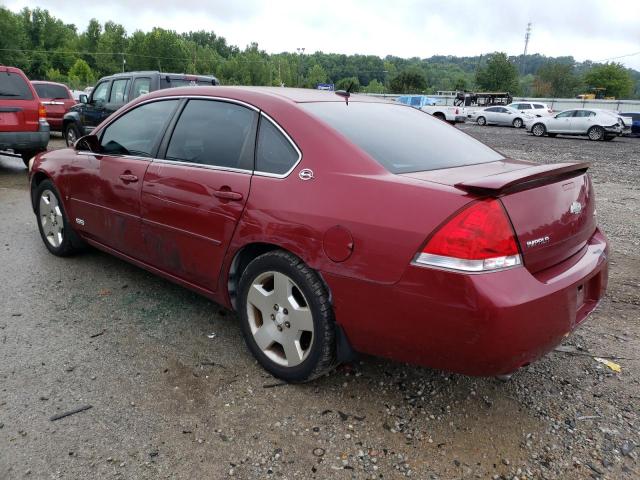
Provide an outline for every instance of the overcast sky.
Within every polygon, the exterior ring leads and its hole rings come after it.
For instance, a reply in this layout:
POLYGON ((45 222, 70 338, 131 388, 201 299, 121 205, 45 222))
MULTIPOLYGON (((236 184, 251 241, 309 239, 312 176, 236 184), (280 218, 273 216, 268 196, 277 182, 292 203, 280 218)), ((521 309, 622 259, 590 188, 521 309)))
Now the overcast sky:
POLYGON ((0 4, 16 12, 25 6, 46 8, 55 16, 84 30, 92 16, 103 22, 110 20, 123 24, 129 34, 138 29, 147 31, 156 26, 181 32, 192 30, 211 30, 227 39, 228 43, 242 48, 254 41, 271 54, 303 47, 306 53, 317 51, 351 54, 393 55, 403 57, 428 57, 437 54, 463 56, 500 51, 513 55, 523 53, 525 27, 530 20, 533 24, 529 52, 553 56, 573 55, 578 61, 589 59, 596 61, 611 59, 640 70, 640 0, 437 0, 342 0, 329 2, 294 0, 186 0, 118 0, 95 2, 0 0, 0 4))

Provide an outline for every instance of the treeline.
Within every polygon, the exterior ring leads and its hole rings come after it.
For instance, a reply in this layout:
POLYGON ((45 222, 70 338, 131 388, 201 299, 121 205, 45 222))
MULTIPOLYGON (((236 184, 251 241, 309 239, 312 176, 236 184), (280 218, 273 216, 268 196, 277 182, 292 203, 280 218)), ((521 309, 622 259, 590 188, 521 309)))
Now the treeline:
POLYGON ((156 28, 149 32, 136 31, 129 35, 122 25, 109 21, 103 24, 93 18, 83 33, 53 16, 47 10, 26 8, 16 13, 0 6, 0 64, 19 66, 31 78, 65 82, 73 88, 83 88, 94 83, 100 77, 122 71, 152 70, 216 75, 223 84, 293 86, 314 88, 318 83, 335 83, 337 87, 372 93, 434 93, 439 90, 480 90, 509 91, 514 94, 543 97, 569 97, 603 87, 606 95, 619 98, 640 97, 640 73, 617 64, 595 64, 589 61, 578 63, 571 57, 550 58, 538 54, 514 57, 501 53, 475 57, 434 56, 428 59, 387 56, 329 54, 320 52, 305 54, 301 52, 267 54, 254 42, 243 49, 227 44, 226 39, 211 32, 201 31, 179 34, 174 31, 156 28))

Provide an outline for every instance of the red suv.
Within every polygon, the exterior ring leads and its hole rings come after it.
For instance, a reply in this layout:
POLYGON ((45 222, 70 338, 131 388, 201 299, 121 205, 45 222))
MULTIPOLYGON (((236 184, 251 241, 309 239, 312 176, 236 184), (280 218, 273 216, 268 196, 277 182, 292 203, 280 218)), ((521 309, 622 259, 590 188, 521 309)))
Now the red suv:
POLYGON ((32 156, 39 152, 46 150, 48 144, 50 127, 46 120, 46 113, 44 105, 40 101, 38 95, 23 72, 19 68, 0 66, 0 151, 10 150, 15 154, 21 156, 26 166, 32 156))
POLYGON ((72 93, 66 85, 59 83, 44 81, 31 81, 32 84, 45 107, 46 113, 46 118, 52 131, 62 131, 63 118, 69 109, 77 103, 73 98, 72 93))

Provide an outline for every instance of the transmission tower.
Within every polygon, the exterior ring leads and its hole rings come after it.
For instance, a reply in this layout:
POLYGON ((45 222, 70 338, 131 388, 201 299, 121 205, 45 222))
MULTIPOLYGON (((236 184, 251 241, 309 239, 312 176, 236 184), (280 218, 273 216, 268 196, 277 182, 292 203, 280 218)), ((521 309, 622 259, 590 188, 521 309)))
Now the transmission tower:
POLYGON ((525 43, 523 55, 521 65, 522 74, 524 75, 524 70, 526 59, 526 54, 527 56, 529 42, 531 35, 532 23, 528 22, 525 34, 525 43))

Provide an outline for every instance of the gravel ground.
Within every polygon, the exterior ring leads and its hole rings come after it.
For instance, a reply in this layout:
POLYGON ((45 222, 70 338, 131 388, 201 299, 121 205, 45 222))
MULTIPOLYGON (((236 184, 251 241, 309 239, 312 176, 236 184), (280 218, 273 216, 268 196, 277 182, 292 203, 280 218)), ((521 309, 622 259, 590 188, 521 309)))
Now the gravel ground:
MULTIPOLYGON (((590 160, 598 198, 598 219, 613 243, 608 296, 589 320, 564 343, 563 349, 516 373, 509 382, 450 374, 366 357, 308 385, 283 385, 265 373, 254 361, 243 344, 234 314, 203 298, 96 250, 66 260, 54 257, 42 246, 28 200, 25 170, 20 160, 0 156, 0 227, 3 233, 0 254, 2 294, 0 305, 0 478, 75 479, 104 478, 303 478, 536 479, 640 479, 640 370, 640 257, 638 253, 640 193, 640 139, 618 139, 604 144, 569 138, 534 138, 521 130, 465 125, 459 127, 510 156, 542 162, 590 160), (622 365, 620 374, 595 361, 592 356, 605 356, 622 365), (52 422, 50 417, 87 405, 93 408, 52 422)), ((61 138, 51 141, 50 148, 62 148, 61 138)))

